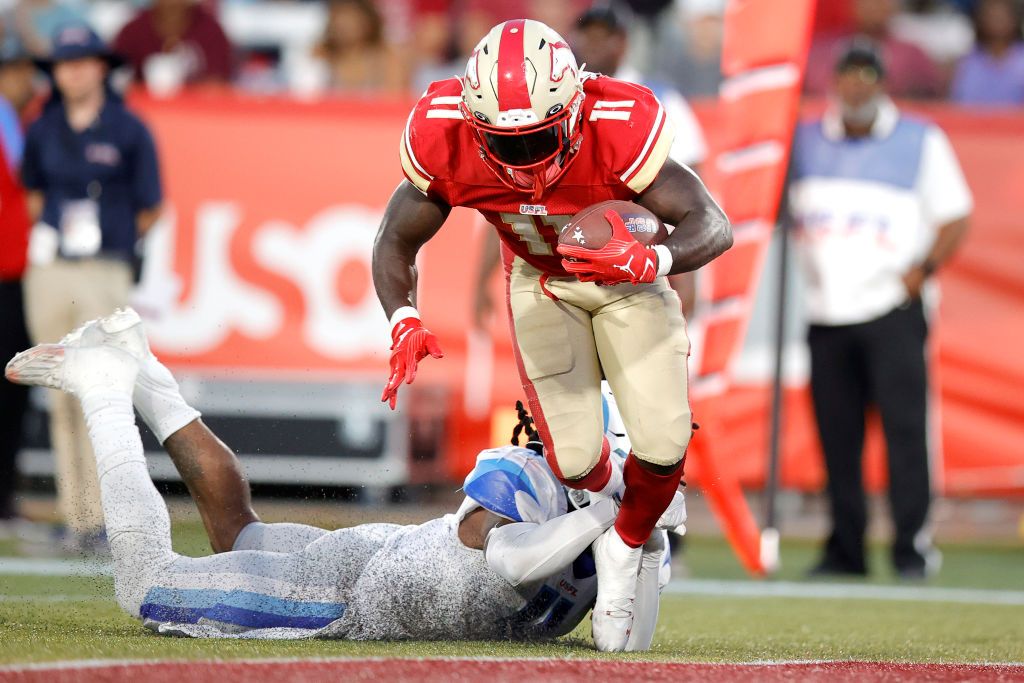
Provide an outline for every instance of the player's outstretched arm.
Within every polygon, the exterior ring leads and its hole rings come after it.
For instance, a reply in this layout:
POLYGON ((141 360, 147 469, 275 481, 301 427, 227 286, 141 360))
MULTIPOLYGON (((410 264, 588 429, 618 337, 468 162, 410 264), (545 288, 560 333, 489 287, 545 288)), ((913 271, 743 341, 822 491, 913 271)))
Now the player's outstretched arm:
POLYGON ((444 356, 436 337, 425 328, 415 307, 416 293, 416 257, 419 249, 437 233, 450 212, 450 207, 441 201, 427 197, 405 179, 395 191, 390 199, 374 245, 372 264, 372 273, 377 294, 391 325, 392 340, 389 378, 382 395, 382 401, 387 402, 393 410, 396 406, 398 389, 402 383, 411 384, 415 378, 418 362, 428 355, 438 358, 444 356))
POLYGON ((667 274, 676 274, 695 270, 708 263, 732 246, 733 241, 731 228, 728 218, 712 197, 700 179, 690 170, 671 160, 667 160, 650 186, 638 197, 637 202, 657 215, 664 223, 675 226, 675 230, 663 243, 672 256, 672 265, 667 274))
POLYGON ((487 562, 490 567, 514 586, 549 577, 566 568, 589 547, 592 542, 614 524, 618 511, 618 505, 610 499, 604 499, 585 508, 573 511, 540 524, 525 522, 514 523, 496 527, 488 533, 484 551, 487 562))

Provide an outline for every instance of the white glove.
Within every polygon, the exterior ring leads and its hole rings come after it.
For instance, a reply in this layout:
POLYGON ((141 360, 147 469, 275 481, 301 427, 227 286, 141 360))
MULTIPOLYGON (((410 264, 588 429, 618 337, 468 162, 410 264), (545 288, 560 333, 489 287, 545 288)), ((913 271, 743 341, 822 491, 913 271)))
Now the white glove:
POLYGON ((683 491, 679 490, 674 494, 673 498, 668 507, 659 519, 656 525, 656 529, 666 530, 670 530, 680 535, 685 535, 685 523, 687 519, 687 515, 685 505, 685 499, 683 491))

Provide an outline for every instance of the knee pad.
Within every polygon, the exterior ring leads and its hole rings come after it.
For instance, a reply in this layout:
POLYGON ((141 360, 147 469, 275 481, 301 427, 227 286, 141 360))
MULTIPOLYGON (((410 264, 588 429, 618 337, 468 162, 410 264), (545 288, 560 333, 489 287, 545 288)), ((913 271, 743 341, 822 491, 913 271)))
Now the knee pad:
POLYGON ((602 461, 602 443, 608 443, 602 440, 595 440, 593 444, 587 444, 582 446, 572 445, 561 445, 553 455, 548 451, 546 459, 559 480, 578 480, 587 476, 602 461))
POLYGON ((668 420, 661 429, 648 434, 638 435, 639 439, 630 435, 634 456, 640 460, 661 466, 671 466, 680 462, 684 457, 693 432, 692 413, 686 410, 668 420))

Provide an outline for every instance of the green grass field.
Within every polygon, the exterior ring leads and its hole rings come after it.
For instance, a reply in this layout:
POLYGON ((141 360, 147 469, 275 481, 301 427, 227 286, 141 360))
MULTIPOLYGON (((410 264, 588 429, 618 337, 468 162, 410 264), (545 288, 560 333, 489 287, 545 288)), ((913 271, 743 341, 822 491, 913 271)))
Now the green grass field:
MULTIPOLYGON (((666 595, 653 651, 633 658, 699 661, 856 660, 925 662, 1024 662, 1024 605, 973 604, 893 600, 753 597, 723 595, 666 595)), ((333 641, 280 642, 204 641, 164 638, 150 634, 116 607, 109 578, 14 576, 0 576, 0 664, 76 659, 312 657, 353 656, 410 656, 601 657, 589 644, 588 621, 571 637, 553 644, 529 645, 499 642, 471 643, 357 643, 333 641)), ((1024 548, 1009 546, 958 545, 945 547, 945 571, 929 586, 1024 591, 1024 548)), ((686 562, 694 579, 744 579, 743 573, 721 539, 697 538, 688 540, 686 562)), ((814 558, 812 544, 793 542, 784 544, 782 579, 797 579, 814 558)), ((194 555, 210 552, 198 523, 175 525, 177 550, 194 555)), ((881 548, 873 556, 877 576, 864 585, 892 584, 881 548)))

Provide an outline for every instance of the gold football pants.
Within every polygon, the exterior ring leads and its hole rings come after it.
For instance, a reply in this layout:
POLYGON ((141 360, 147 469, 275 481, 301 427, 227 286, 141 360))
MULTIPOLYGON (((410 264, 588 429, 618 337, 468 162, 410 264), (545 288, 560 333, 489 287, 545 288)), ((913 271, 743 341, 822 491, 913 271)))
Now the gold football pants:
POLYGON ((589 473, 599 462, 604 428, 600 387, 602 376, 607 379, 616 398, 636 458, 658 465, 669 466, 681 461, 691 435, 691 412, 688 400, 687 358, 690 346, 679 299, 664 277, 650 284, 603 286, 567 278, 542 279, 541 271, 506 252, 510 322, 520 375, 551 464, 561 478, 577 479, 589 473))

